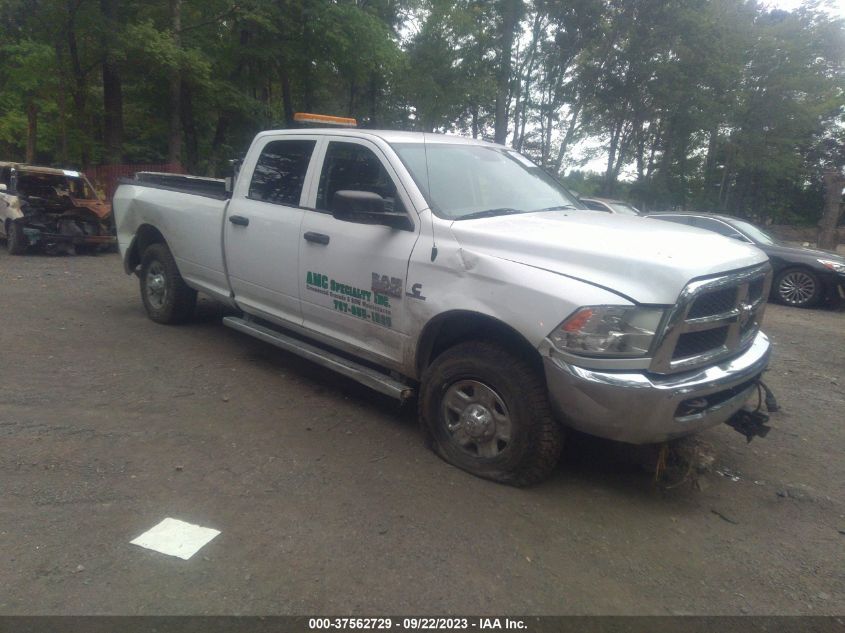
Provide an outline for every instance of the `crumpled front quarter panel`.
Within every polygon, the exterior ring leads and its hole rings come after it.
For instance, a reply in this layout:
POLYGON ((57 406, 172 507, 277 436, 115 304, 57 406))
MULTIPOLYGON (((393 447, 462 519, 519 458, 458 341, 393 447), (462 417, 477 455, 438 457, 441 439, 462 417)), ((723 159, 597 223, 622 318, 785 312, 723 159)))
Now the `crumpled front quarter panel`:
MULTIPOLYGON (((534 347, 538 347, 546 336, 579 306, 605 304, 630 305, 629 301, 608 290, 551 272, 460 247, 455 238, 441 239, 438 234, 436 259, 431 261, 431 238, 427 234, 419 240, 410 264, 406 292, 411 340, 417 340, 427 324, 438 315, 455 311, 468 311, 492 317, 515 329, 534 347), (416 290, 425 299, 409 296, 416 290)), ((414 358, 407 358, 410 367, 414 358)))

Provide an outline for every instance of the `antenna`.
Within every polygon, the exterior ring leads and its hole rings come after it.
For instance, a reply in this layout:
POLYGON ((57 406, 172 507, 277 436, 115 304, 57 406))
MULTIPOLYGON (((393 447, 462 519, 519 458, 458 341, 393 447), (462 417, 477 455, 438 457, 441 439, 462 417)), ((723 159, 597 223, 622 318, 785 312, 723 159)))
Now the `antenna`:
POLYGON ((431 196, 432 198, 429 168, 429 163, 427 151, 427 144, 425 131, 423 134, 423 140, 426 175, 426 182, 429 199, 429 210, 431 225, 432 240, 431 261, 435 261, 438 251, 436 244, 436 239, 434 233, 434 226, 432 205, 431 196))

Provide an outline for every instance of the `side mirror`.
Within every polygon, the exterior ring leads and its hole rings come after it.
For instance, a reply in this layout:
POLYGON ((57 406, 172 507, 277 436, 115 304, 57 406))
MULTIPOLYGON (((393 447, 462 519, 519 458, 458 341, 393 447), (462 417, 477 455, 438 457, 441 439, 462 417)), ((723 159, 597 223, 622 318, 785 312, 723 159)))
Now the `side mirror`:
POLYGON ((332 196, 331 211, 334 218, 343 221, 365 224, 384 225, 396 229, 412 230, 412 225, 406 214, 387 211, 385 205, 385 200, 379 195, 372 192, 352 190, 339 190, 332 196))

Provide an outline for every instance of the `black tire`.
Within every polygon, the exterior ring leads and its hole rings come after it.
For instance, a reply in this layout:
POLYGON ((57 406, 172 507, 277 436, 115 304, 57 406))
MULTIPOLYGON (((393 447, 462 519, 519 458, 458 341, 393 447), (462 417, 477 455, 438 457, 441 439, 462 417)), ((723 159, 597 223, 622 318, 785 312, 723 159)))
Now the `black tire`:
POLYGON ((167 324, 183 323, 192 317, 197 299, 197 292, 185 284, 179 272, 175 261, 168 247, 162 243, 157 243, 148 247, 142 255, 140 273, 140 287, 143 304, 150 319, 158 323, 167 324))
POLYGON ((12 255, 22 255, 26 253, 28 246, 28 242, 24 234, 22 226, 15 222, 9 222, 6 227, 6 242, 8 253, 12 255))
POLYGON ((816 306, 821 300, 824 290, 823 284, 818 276, 808 268, 797 267, 784 270, 779 273, 773 285, 773 293, 778 302, 787 305, 806 308, 816 306))
POLYGON ((563 429, 552 414, 545 381, 540 371, 522 358, 493 343, 475 341, 460 344, 442 353, 424 372, 418 404, 421 424, 435 453, 449 463, 477 476, 513 486, 528 486, 546 479, 558 464, 563 443, 563 429), (449 406, 457 397, 465 408, 461 414, 449 406), (467 398, 492 402, 492 406, 467 403, 467 398))

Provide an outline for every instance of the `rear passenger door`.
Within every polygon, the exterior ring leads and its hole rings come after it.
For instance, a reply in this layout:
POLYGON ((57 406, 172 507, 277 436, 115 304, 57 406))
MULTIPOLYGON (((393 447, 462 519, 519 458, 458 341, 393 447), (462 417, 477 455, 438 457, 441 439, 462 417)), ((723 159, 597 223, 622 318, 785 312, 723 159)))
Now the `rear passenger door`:
POLYGON ((223 231, 226 262, 229 281, 237 303, 248 311, 271 319, 300 324, 302 319, 300 306, 298 266, 300 231, 303 214, 302 202, 313 167, 311 160, 318 142, 318 136, 291 135, 265 139, 263 145, 242 168, 242 174, 251 174, 251 179, 240 179, 228 209, 223 231))
POLYGON ((300 292, 304 325, 378 361, 388 360, 401 363, 407 339, 407 325, 404 290, 409 259, 418 236, 419 219, 398 176, 378 146, 368 140, 346 137, 329 137, 323 152, 318 180, 315 174, 314 186, 302 224, 300 244, 300 292), (335 193, 342 190, 376 193, 385 200, 385 211, 406 213, 410 221, 406 228, 393 228, 383 225, 336 219, 332 214, 335 193))

